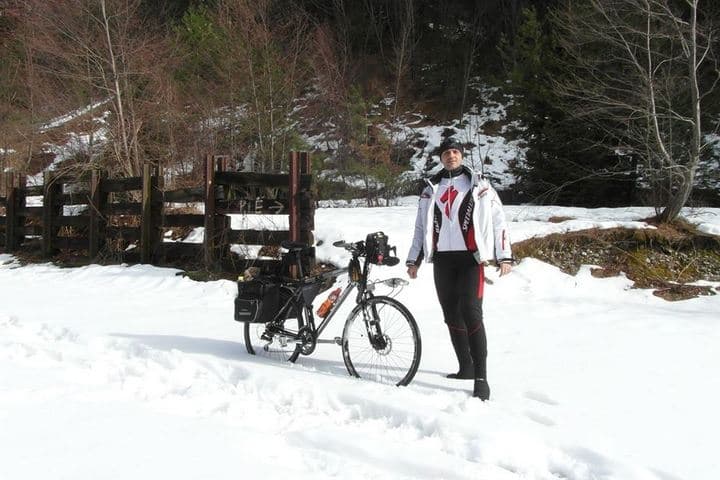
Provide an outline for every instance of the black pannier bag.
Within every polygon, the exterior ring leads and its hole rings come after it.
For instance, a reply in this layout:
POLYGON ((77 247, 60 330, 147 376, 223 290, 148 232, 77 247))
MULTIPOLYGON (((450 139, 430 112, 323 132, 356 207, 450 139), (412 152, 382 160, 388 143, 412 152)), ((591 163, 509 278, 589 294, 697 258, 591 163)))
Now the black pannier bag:
POLYGON ((270 281, 259 279, 238 282, 238 294, 235 300, 235 320, 240 322, 261 323, 266 323, 272 320, 278 312, 280 308, 279 301, 279 284, 270 281))
POLYGON ((369 263, 380 265, 384 263, 385 259, 390 256, 390 247, 388 243, 388 237, 382 232, 376 232, 367 235, 365 243, 366 256, 367 256, 369 263))

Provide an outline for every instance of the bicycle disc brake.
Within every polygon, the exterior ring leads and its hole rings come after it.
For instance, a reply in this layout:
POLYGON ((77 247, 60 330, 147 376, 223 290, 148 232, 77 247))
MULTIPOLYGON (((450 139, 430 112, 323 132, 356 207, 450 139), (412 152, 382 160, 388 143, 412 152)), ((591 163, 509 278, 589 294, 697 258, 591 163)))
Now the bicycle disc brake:
POLYGON ((298 333, 298 337, 301 342, 301 353, 304 355, 309 355, 313 353, 316 347, 317 343, 317 339, 313 331, 310 327, 306 326, 300 329, 298 333))
MULTIPOLYGON (((392 349, 392 342, 389 336, 383 333, 378 318, 374 320, 366 320, 366 327, 371 346, 380 355, 387 355, 392 349)), ((373 312, 375 318, 377 314, 373 312)))

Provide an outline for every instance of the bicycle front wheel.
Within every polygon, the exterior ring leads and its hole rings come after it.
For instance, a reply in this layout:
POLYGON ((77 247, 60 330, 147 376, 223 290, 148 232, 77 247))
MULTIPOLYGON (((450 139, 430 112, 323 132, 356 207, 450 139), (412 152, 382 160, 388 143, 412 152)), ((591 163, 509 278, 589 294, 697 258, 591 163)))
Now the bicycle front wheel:
POLYGON ((295 362, 300 354, 301 348, 293 337, 297 335, 300 330, 304 325, 301 309, 294 301, 291 290, 281 289, 280 294, 280 304, 283 310, 280 320, 268 323, 244 323, 244 338, 246 349, 249 354, 270 358, 275 360, 295 362))
POLYGON ((389 384, 401 386, 409 384, 415 375, 419 366, 421 355, 421 340, 416 321, 406 307, 393 298, 378 296, 364 301, 355 307, 345 323, 342 341, 342 349, 345 365, 350 375, 389 384))

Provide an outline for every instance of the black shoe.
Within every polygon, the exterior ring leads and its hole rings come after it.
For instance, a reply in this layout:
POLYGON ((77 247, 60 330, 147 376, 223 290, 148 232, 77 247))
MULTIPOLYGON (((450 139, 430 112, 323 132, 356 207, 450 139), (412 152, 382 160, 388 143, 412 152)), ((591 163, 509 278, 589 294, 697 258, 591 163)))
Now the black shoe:
POLYGON ((471 371, 463 371, 461 370, 456 373, 451 373, 446 375, 446 378, 453 379, 473 379, 475 374, 471 371))
POLYGON ((490 395, 490 389, 488 384, 486 380, 482 378, 476 378, 474 382, 473 397, 481 398, 482 402, 488 400, 490 395))

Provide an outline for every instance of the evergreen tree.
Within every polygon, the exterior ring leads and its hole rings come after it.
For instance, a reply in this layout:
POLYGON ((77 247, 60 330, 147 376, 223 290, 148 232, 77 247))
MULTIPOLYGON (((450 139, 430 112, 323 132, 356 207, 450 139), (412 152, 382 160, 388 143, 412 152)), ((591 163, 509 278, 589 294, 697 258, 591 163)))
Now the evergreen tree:
POLYGON ((563 102, 552 89, 553 82, 564 75, 558 60, 558 51, 551 26, 545 16, 540 16, 534 6, 522 10, 522 20, 513 38, 502 37, 499 47, 506 71, 512 82, 512 90, 517 96, 517 114, 527 127, 528 149, 526 163, 515 165, 514 172, 519 180, 518 185, 521 195, 540 203, 594 206, 626 203, 631 201, 635 186, 633 158, 611 155, 602 146, 608 139, 599 131, 575 121, 561 107, 563 102))

